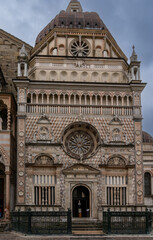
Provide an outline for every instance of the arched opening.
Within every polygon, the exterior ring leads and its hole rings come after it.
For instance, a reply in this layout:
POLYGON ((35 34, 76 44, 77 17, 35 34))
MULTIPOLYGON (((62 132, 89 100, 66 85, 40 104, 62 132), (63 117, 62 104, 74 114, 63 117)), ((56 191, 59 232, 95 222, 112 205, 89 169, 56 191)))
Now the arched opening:
POLYGON ((145 196, 151 196, 151 174, 148 172, 147 171, 144 175, 144 181, 145 187, 144 185, 145 191, 145 196))
MULTIPOLYGON (((3 164, 1 162, 0 165, 0 219, 3 217, 5 205, 4 207, 5 204, 3 203, 5 203, 4 198, 5 195, 4 192, 5 187, 4 189, 5 179, 5 168, 3 164)), ((0 158, 2 157, 0 153, 0 158)))
POLYGON ((78 186, 76 187, 75 187, 72 193, 73 209, 73 217, 75 218, 79 217, 81 218, 85 218, 90 217, 90 193, 87 187, 83 186, 78 186))
POLYGON ((7 130, 7 106, 2 102, 4 101, 0 100, 0 130, 7 130))
POLYGON ((28 93, 27 98, 27 103, 31 103, 31 95, 32 94, 28 93))

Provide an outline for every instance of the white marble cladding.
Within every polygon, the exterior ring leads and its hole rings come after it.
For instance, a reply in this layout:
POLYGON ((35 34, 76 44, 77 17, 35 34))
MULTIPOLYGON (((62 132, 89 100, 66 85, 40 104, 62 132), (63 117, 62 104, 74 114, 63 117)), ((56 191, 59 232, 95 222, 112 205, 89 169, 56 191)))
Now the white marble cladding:
POLYGON ((129 76, 127 71, 125 71, 124 67, 121 65, 99 64, 87 64, 83 61, 75 61, 75 63, 35 63, 34 67, 30 69, 29 70, 29 78, 33 80, 54 81, 70 81, 77 82, 75 81, 90 82, 122 82, 129 82, 129 76))
POLYGON ((85 69, 83 68, 92 69, 103 69, 107 70, 109 69, 114 70, 118 70, 122 71, 123 69, 124 68, 120 65, 113 65, 97 64, 87 64, 83 61, 76 61, 76 62, 72 64, 72 63, 61 64, 49 63, 36 63, 35 66, 36 67, 42 68, 46 67, 45 69, 47 70, 48 67, 48 70, 52 69, 51 68, 55 69, 59 68, 59 69, 63 68, 64 69, 70 69, 75 68, 76 70, 76 67, 85 69))

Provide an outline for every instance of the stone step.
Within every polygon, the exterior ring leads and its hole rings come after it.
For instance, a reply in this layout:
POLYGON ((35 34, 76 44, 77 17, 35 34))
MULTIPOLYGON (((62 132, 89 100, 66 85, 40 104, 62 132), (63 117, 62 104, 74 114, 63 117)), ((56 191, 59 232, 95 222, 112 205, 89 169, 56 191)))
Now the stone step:
POLYGON ((85 230, 72 230, 72 234, 77 236, 81 236, 79 235, 84 236, 92 236, 90 235, 94 236, 92 235, 97 236, 104 236, 105 235, 103 231, 101 230, 87 230, 89 231, 85 230))
POLYGON ((84 221, 82 222, 73 222, 72 225, 72 231, 102 231, 102 223, 100 222, 93 222, 89 221, 91 222, 87 221, 86 222, 84 221))

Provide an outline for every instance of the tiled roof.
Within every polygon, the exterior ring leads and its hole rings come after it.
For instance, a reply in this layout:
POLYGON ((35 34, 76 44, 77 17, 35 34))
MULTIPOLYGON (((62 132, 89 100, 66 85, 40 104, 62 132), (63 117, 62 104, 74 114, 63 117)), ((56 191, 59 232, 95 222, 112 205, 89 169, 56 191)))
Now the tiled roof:
POLYGON ((143 143, 153 143, 153 137, 149 134, 148 133, 143 131, 142 133, 143 143))
POLYGON ((52 29, 57 28, 64 28, 83 29, 106 29, 106 27, 105 25, 99 16, 96 12, 73 12, 61 11, 44 29, 40 32, 36 39, 36 44, 38 44, 52 29))

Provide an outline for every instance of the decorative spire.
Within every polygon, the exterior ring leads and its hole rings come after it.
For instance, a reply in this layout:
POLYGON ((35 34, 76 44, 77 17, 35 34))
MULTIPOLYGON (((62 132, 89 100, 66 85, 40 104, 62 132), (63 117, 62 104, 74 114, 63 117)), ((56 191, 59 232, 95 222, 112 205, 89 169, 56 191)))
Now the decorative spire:
POLYGON ((130 58, 131 62, 138 61, 137 58, 138 58, 136 52, 135 51, 135 47, 134 44, 132 48, 133 48, 132 56, 130 58))
POLYGON ((24 43, 19 53, 20 55, 20 57, 27 57, 28 55, 24 45, 24 43))

